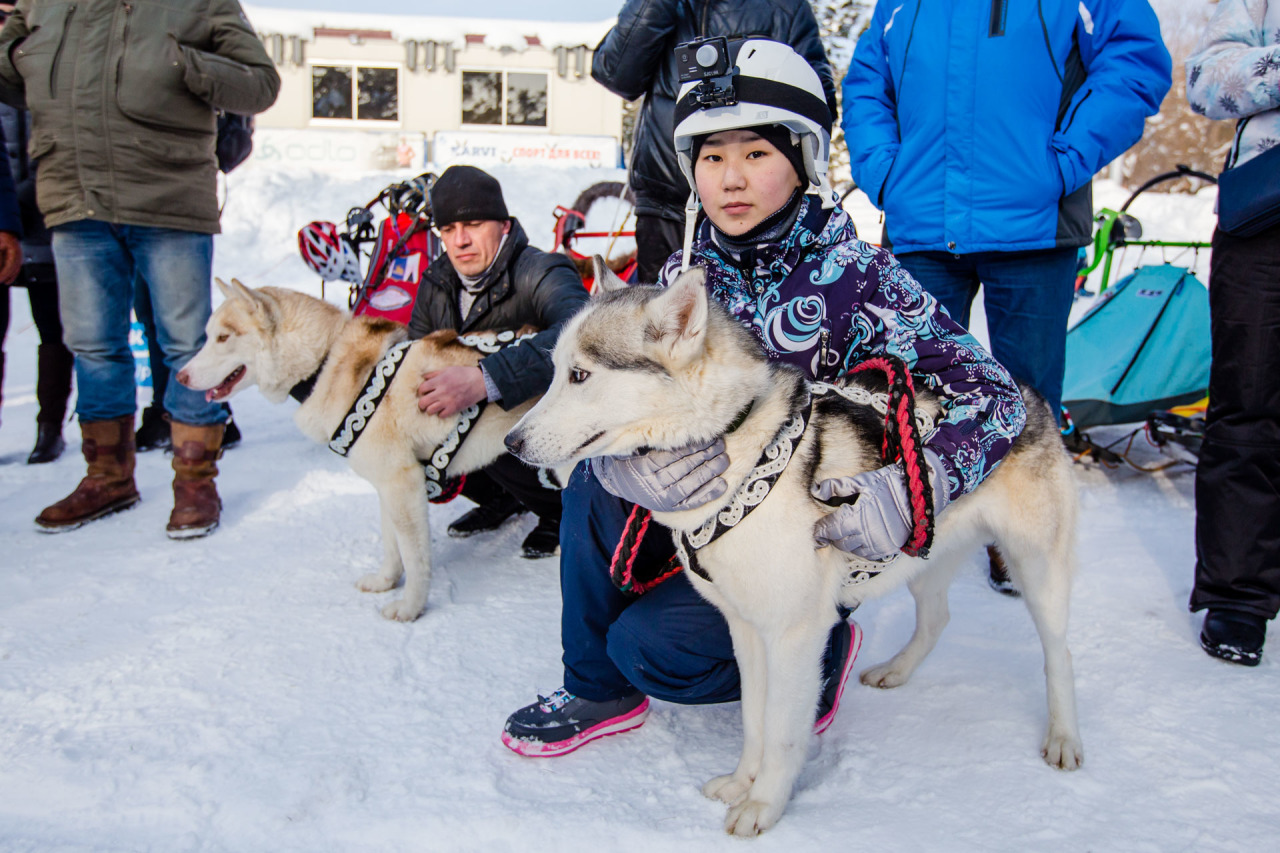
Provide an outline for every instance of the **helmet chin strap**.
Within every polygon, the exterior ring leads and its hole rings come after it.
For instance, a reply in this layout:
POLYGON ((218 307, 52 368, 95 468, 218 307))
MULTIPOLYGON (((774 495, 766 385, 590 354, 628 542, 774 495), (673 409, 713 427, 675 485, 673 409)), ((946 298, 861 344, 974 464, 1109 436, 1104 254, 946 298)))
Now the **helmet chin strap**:
POLYGON ((700 205, 696 191, 691 190, 685 208, 686 219, 680 271, 682 273, 688 270, 690 262, 692 246, 696 225, 697 215, 700 205))

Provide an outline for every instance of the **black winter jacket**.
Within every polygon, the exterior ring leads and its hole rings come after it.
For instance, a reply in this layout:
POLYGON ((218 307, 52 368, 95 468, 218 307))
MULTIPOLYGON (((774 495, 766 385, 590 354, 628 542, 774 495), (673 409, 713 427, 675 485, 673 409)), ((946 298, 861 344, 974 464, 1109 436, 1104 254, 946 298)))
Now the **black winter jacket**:
POLYGON ((626 0, 615 25, 596 48, 592 65, 592 77, 612 92, 630 101, 645 96, 638 116, 631 149, 630 182, 639 215, 655 215, 682 223, 689 187, 678 165, 673 142, 675 108, 679 86, 674 54, 675 45, 705 36, 763 36, 789 44, 810 62, 821 78, 833 120, 837 114, 834 80, 821 40, 816 19, 808 0, 626 0))
POLYGON ((0 125, 3 129, 8 165, 14 181, 21 215, 23 236, 21 242, 25 263, 52 263, 51 238, 36 203, 35 192, 36 163, 27 157, 27 147, 29 139, 30 117, 26 111, 0 103, 0 125))
POLYGON ((528 237, 514 218, 506 241, 492 265, 489 280, 476 298, 466 318, 460 317, 460 280, 447 255, 443 255, 430 265, 419 289, 409 325, 410 338, 419 338, 439 329, 453 329, 461 333, 489 330, 516 330, 527 324, 542 331, 520 344, 484 358, 481 363, 501 394, 500 406, 508 409, 548 390, 553 374, 551 354, 564 323, 590 299, 573 263, 564 255, 547 253, 529 245, 528 237))

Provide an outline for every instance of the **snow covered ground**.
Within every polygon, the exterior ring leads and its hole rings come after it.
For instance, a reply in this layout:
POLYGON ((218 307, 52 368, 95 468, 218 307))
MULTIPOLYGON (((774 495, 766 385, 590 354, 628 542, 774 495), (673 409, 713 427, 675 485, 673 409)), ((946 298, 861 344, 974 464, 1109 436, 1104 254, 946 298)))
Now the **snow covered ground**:
MULTIPOLYGON (((139 460, 140 507, 66 535, 35 533, 31 518, 82 476, 75 425, 67 425, 68 453, 52 466, 22 465, 34 437, 34 331, 20 290, 9 335, 0 461, 0 851, 743 850, 720 829, 724 808, 697 793, 705 779, 733 768, 741 740, 737 706, 683 707, 657 702, 646 726, 557 759, 524 759, 505 750, 497 737, 507 713, 560 685, 557 562, 515 557, 531 518, 475 540, 450 540, 443 531, 466 502, 432 508, 435 575, 428 611, 416 624, 391 624, 377 613, 391 595, 361 595, 352 583, 376 565, 379 542, 375 494, 338 457, 302 438, 291 422, 292 403, 272 407, 251 391, 233 401, 246 439, 222 461, 223 525, 209 539, 171 543, 162 532, 170 506, 168 460, 152 452, 139 460)), ((1193 568, 1193 473, 1185 465, 1154 475, 1079 466, 1082 520, 1071 630, 1086 762, 1076 774, 1050 770, 1037 754, 1046 719, 1041 652, 1025 608, 988 590, 977 558, 952 588, 952 622, 934 654, 900 690, 878 691, 852 682, 833 728, 819 739, 782 823, 753 843, 758 850, 1019 851, 1271 850, 1279 835, 1280 669, 1270 656, 1254 671, 1211 660, 1197 646, 1199 619, 1186 612, 1193 568)), ((374 195, 386 176, 344 179, 246 170, 235 174, 216 263, 218 275, 318 291, 296 254, 294 234, 310 218, 336 218, 374 195)), ((511 206, 538 245, 550 244, 551 209, 608 172, 500 172, 511 206)), ((867 633, 859 664, 880 662, 898 650, 913 630, 912 600, 902 591, 855 614, 867 633)), ((1208 237, 1212 224, 1212 193, 1191 197, 1145 197, 1134 207, 1150 234, 1208 237)), ((852 199, 864 235, 879 233, 869 204, 852 199)), ((1102 183, 1097 206, 1123 202, 1124 190, 1102 183)))

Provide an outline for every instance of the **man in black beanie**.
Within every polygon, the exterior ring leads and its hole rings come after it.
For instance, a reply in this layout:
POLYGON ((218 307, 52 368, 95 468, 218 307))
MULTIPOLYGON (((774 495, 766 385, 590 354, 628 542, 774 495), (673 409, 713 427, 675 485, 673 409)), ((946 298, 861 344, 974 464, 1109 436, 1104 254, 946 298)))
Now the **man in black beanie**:
MULTIPOLYGON (((447 417, 485 399, 508 409, 546 391, 554 373, 550 356, 563 324, 589 300, 572 261, 563 255, 546 253, 531 246, 518 221, 509 216, 498 180, 474 166, 450 166, 430 189, 430 211, 447 253, 431 264, 419 289, 409 327, 411 337, 420 337, 440 329, 452 329, 463 334, 486 330, 514 330, 526 325, 542 330, 530 339, 481 359, 479 367, 452 367, 427 374, 418 389, 420 410, 447 417)), ((559 550, 560 493, 541 484, 537 471, 506 454, 483 471, 468 476, 462 493, 479 505, 448 527, 451 536, 463 537, 495 529, 509 518, 527 510, 538 516, 538 524, 522 543, 522 555, 529 558, 552 556, 559 550)))

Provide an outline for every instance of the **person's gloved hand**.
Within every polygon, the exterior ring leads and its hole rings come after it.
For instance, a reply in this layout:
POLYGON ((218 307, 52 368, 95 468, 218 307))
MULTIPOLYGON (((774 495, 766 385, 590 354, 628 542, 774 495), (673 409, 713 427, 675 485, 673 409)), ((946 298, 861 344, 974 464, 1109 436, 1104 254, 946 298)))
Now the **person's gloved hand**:
MULTIPOLYGON (((820 547, 829 544, 839 549, 870 560, 884 560, 899 553, 910 537, 914 521, 901 463, 897 463, 851 477, 842 477, 823 480, 811 487, 812 494, 820 500, 857 495, 856 501, 842 505, 835 511, 815 523, 815 540, 820 547)), ((935 519, 950 502, 947 473, 940 458, 933 450, 926 448, 923 455, 927 463, 933 494, 935 519)))
POLYGON ((623 457, 606 456, 593 458, 591 463, 597 477, 608 492, 652 511, 666 512, 693 509, 721 497, 727 490, 727 483, 721 476, 730 465, 723 437, 709 443, 693 445, 675 450, 651 450, 641 454, 623 457))

